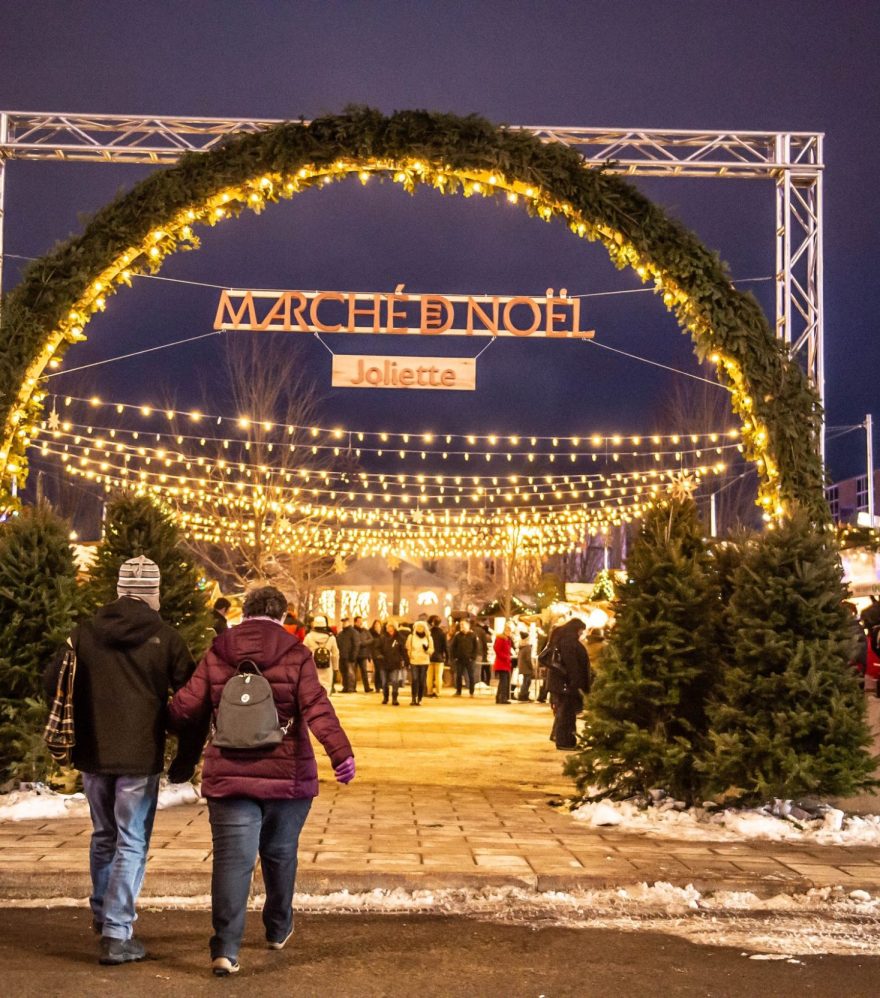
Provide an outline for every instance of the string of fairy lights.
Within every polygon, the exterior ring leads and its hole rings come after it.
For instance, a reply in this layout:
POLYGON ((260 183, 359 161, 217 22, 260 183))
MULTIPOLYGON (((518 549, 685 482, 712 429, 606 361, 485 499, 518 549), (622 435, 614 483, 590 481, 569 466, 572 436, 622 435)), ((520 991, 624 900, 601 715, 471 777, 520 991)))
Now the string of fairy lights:
MULTIPOLYGON (((554 492, 559 498, 562 490, 584 489, 626 492, 627 488, 681 473, 681 461, 667 467, 612 472, 543 474, 467 475, 461 474, 391 473, 298 467, 278 467, 201 454, 195 455, 121 440, 118 436, 99 436, 92 427, 48 430, 39 444, 41 453, 60 457, 63 463, 75 458, 81 467, 97 466, 102 470, 113 467, 125 474, 137 470, 205 484, 209 481, 244 487, 261 483, 318 493, 322 484, 336 498, 335 493, 349 491, 356 486, 387 492, 391 489, 413 490, 424 496, 463 495, 470 490, 473 498, 494 494, 511 493, 537 496, 543 492, 554 492)), ((724 461, 716 461, 711 464, 691 466, 701 475, 720 474, 727 468, 724 461)))
MULTIPOLYGON (((290 172, 265 173, 234 184, 181 211, 145 236, 143 241, 120 252, 93 281, 46 337, 41 351, 29 365, 6 422, 0 444, 0 476, 18 476, 24 454, 39 432, 39 411, 48 395, 42 376, 46 368, 57 368, 68 345, 85 339, 84 328, 93 315, 106 309, 107 299, 139 273, 157 270, 165 258, 181 248, 198 246, 195 224, 213 225, 246 209, 259 212, 270 202, 356 175, 365 184, 375 175, 387 177, 410 191, 427 184, 446 194, 460 183, 464 196, 505 197, 510 203, 526 202, 534 214, 547 221, 559 217, 577 237, 602 241, 617 264, 631 267, 643 282, 651 284, 667 308, 678 312, 682 324, 693 330, 704 330, 706 323, 700 304, 615 229, 584 216, 573 206, 540 187, 494 172, 468 171, 407 156, 399 159, 340 159, 328 164, 306 164, 290 172)), ((283 432, 291 436, 305 432, 312 434, 314 454, 327 447, 326 456, 367 453, 375 459, 396 452, 401 461, 413 456, 427 463, 438 441, 440 453, 463 460, 504 460, 511 464, 526 438, 525 459, 537 463, 540 459, 559 460, 565 447, 570 449, 565 458, 574 464, 592 448, 591 460, 610 449, 612 460, 620 461, 625 450, 645 448, 674 447, 684 439, 679 435, 640 437, 612 435, 506 438, 482 432, 469 434, 411 434, 334 428, 285 426, 283 432)), ((743 423, 738 445, 759 469, 759 501, 768 519, 782 514, 784 507, 778 486, 779 472, 771 450, 769 432, 756 416, 739 361, 716 348, 708 354, 708 361, 717 366, 729 388, 733 410, 743 423)), ((210 418, 196 409, 184 414, 141 404, 145 418, 159 412, 172 420, 186 417, 194 426, 210 418)), ((214 426, 250 430, 246 414, 233 417, 213 416, 214 426)), ((721 442, 721 436, 695 434, 692 451, 721 442)), ((693 458, 682 449, 672 451, 684 469, 693 458)), ((89 401, 96 409, 105 405, 98 399, 89 401)), ((116 403, 123 413, 131 403, 116 403)), ((225 448, 233 447, 230 433, 225 448)), ((271 424, 266 434, 279 429, 271 424)))
POLYGON ((567 551, 612 528, 638 518, 687 474, 694 489, 707 479, 723 475, 743 446, 738 429, 660 434, 590 433, 558 435, 391 431, 295 424, 147 404, 58 395, 50 398, 51 410, 40 426, 34 446, 41 456, 58 462, 67 474, 110 491, 124 489, 151 496, 170 510, 191 539, 208 544, 255 544, 258 531, 277 547, 347 556, 375 554, 433 558, 502 555, 515 547, 519 553, 543 556, 567 551), (360 458, 375 460, 396 459, 395 471, 373 470, 361 466, 360 458), (485 469, 461 467, 469 461, 494 461, 508 467, 485 469), (427 462, 427 469, 400 470, 408 458, 427 462), (581 461, 597 467, 571 468, 581 461), (439 462, 456 462, 454 471, 439 462))

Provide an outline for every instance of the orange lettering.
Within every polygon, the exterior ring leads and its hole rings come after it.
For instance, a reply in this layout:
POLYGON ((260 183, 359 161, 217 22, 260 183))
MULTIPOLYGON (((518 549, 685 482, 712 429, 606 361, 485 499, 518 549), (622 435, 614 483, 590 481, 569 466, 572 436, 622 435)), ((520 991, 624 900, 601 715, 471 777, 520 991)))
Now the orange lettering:
POLYGON ((433 335, 443 333, 451 327, 454 316, 453 306, 445 297, 437 295, 425 295, 421 297, 420 333, 424 335, 433 335), (445 319, 442 317, 445 311, 445 319))
POLYGON ((372 333, 380 333, 380 315, 381 295, 372 295, 372 305, 365 308, 357 308, 358 293, 349 293, 348 298, 348 332, 365 332, 368 327, 356 325, 356 316, 372 316, 373 320, 372 333))
POLYGON ((291 331, 290 298, 289 293, 281 293, 262 320, 257 323, 256 328, 261 331, 270 328, 280 331, 291 331), (280 320, 281 324, 277 326, 270 326, 274 320, 280 320))
POLYGON ((497 296, 491 299, 492 307, 492 316, 491 320, 487 313, 482 307, 472 296, 467 299, 467 314, 466 331, 468 335, 473 335, 474 331, 473 322, 474 314, 477 313, 485 328, 491 331, 493 335, 498 335, 498 325, 499 303, 497 296))
POLYGON ((230 299, 229 292, 222 290, 213 328, 219 330, 225 327, 233 329, 244 328, 253 328, 256 324, 253 295, 249 290, 243 295, 240 309, 236 313, 230 299), (242 323, 242 318, 246 313, 249 321, 246 325, 242 323), (224 321, 224 312, 228 313, 229 319, 224 321))
POLYGON ((318 307, 320 303, 325 300, 345 301, 345 296, 337 292, 319 292, 312 298, 310 309, 311 323, 318 331, 329 332, 339 332, 342 328, 341 324, 326 324, 321 321, 318 316, 318 307))
POLYGON ((565 317, 564 313, 556 310, 556 306, 568 304, 564 288, 560 293, 561 297, 555 297, 554 292, 552 288, 548 288, 546 292, 546 319, 545 332, 548 337, 568 337, 568 331, 556 328, 556 323, 561 323, 565 317))
POLYGON ((572 337, 594 338, 595 334, 595 330, 584 330, 580 329, 580 320, 581 302, 579 298, 575 298, 571 300, 572 314, 572 337))
POLYGON ((529 336, 538 329, 541 319, 540 310, 534 300, 528 297, 519 296, 510 299, 505 305, 503 313, 503 324, 509 334, 519 336, 529 336), (531 326, 525 329, 521 329, 513 325, 512 316, 513 309, 518 305, 525 305, 531 309, 533 317, 533 322, 531 326))
POLYGON ((302 292, 290 292, 291 301, 297 299, 297 305, 292 311, 292 316, 297 321, 299 330, 305 332, 311 332, 308 320, 302 315, 307 306, 307 302, 305 297, 302 292))
POLYGON ((395 318, 406 320, 407 316, 406 310, 395 310, 395 303, 404 303, 410 300, 410 296, 402 293, 404 285, 397 286, 394 293, 385 296, 388 302, 387 309, 386 333, 409 333, 409 327, 405 324, 400 327, 394 325, 395 318))

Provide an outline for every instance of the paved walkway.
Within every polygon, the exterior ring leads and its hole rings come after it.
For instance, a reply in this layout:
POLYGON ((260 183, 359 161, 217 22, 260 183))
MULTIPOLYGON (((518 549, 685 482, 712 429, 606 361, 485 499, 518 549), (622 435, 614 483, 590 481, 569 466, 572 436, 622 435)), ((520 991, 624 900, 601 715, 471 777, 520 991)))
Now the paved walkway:
MULTIPOLYGON (((711 843, 660 840, 612 829, 588 828, 547 804, 572 790, 560 770, 564 757, 549 741, 550 710, 539 704, 494 705, 490 697, 454 698, 447 693, 442 699, 426 701, 420 708, 382 706, 375 695, 339 696, 334 701, 357 752, 358 777, 348 788, 336 785, 325 756, 321 758, 322 788, 301 839, 298 889, 303 892, 358 891, 379 888, 460 888, 510 884, 543 890, 610 887, 661 880, 702 890, 751 890, 763 896, 827 885, 880 892, 880 849, 757 842, 711 843)), ((88 819, 78 817, 49 822, 0 823, 0 898, 88 895, 88 819)), ((205 805, 189 805, 158 812, 144 889, 147 896, 201 895, 210 892, 211 842, 205 805)))

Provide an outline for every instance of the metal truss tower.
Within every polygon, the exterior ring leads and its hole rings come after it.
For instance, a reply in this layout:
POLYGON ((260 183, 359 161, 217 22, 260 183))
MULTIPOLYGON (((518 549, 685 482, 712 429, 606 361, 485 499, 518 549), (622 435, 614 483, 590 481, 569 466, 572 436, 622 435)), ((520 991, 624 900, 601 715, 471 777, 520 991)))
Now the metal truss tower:
MULTIPOLYGON (((592 127, 514 126, 532 132, 545 142, 560 142, 576 149, 588 164, 605 165, 611 170, 628 176, 722 178, 772 181, 775 189, 776 305, 775 332, 805 368, 824 401, 823 256, 822 213, 823 135, 819 133, 599 128, 592 127)), ((11 159, 106 163, 171 165, 185 152, 208 151, 230 135, 258 131, 278 124, 281 120, 64 114, 0 111, 0 277, 2 281, 5 165, 11 159)))

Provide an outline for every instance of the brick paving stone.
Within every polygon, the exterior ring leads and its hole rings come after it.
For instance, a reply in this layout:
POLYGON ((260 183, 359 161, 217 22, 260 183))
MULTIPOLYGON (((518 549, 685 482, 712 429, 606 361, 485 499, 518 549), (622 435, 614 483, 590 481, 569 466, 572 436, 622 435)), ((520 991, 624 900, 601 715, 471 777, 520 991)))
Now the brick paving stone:
POLYGON ((514 855, 483 855, 477 854, 474 858, 478 867, 505 869, 529 869, 529 865, 523 857, 514 855))

